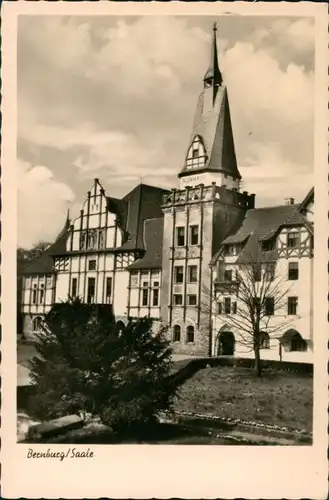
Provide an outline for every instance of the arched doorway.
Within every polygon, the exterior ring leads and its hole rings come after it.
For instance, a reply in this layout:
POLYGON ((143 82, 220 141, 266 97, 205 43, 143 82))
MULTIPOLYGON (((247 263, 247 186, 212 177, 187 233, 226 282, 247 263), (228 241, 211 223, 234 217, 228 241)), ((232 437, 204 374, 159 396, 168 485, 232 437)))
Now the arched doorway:
POLYGON ((230 331, 225 329, 225 330, 220 330, 218 338, 217 355, 234 355, 235 347, 235 339, 234 334, 230 331))
POLYGON ((118 321, 116 324, 116 332, 118 336, 121 336, 123 332, 125 329, 125 325, 122 321, 118 321))
POLYGON ((32 324, 32 331, 37 332, 41 332, 42 330, 42 321, 43 323, 42 317, 38 316, 34 318, 32 324))
POLYGON ((303 352, 307 351, 307 343, 302 337, 298 331, 294 329, 289 329, 291 330, 286 331, 282 337, 281 339, 281 343, 286 351, 294 352, 298 351, 299 352, 303 352))

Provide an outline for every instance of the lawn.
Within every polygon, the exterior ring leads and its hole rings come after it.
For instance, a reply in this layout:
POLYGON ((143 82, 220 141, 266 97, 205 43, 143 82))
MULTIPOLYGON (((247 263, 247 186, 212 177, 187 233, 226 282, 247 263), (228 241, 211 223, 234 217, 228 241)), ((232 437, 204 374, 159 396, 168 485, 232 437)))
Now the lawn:
POLYGON ((313 376, 282 372, 264 371, 262 378, 257 378, 251 369, 239 367, 210 367, 199 371, 182 385, 177 399, 175 403, 175 410, 210 414, 227 418, 237 419, 260 422, 266 424, 277 425, 294 429, 312 431, 313 385, 313 376))

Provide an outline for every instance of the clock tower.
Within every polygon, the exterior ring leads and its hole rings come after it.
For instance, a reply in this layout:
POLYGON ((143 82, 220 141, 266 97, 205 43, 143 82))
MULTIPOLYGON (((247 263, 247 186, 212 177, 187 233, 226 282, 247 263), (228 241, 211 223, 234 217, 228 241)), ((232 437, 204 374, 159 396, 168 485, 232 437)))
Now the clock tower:
POLYGON ((243 220, 247 210, 254 207, 254 195, 239 191, 241 177, 237 165, 227 92, 218 64, 216 34, 216 28, 214 24, 210 63, 203 80, 203 89, 198 101, 192 131, 188 145, 183 166, 178 176, 180 184, 179 188, 166 195, 162 207, 164 214, 164 224, 162 254, 161 317, 168 325, 174 353, 205 356, 211 354, 211 327, 212 281, 210 263, 225 238, 237 230, 243 220))

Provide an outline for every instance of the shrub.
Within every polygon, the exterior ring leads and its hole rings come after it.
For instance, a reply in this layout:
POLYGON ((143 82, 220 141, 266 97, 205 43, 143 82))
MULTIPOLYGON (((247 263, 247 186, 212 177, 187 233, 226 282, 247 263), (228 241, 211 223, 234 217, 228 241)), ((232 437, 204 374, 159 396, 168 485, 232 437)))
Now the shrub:
POLYGON ((145 318, 129 323, 123 332, 116 332, 114 316, 109 306, 87 305, 76 299, 54 305, 45 319, 45 329, 39 336, 39 342, 36 348, 39 354, 31 362, 31 376, 35 386, 35 395, 30 398, 30 414, 42 420, 57 418, 67 414, 83 412, 101 416, 103 422, 118 430, 154 420, 158 412, 170 409, 175 390, 168 382, 168 377, 171 367, 171 349, 162 329, 155 334, 152 330, 152 319, 145 318))

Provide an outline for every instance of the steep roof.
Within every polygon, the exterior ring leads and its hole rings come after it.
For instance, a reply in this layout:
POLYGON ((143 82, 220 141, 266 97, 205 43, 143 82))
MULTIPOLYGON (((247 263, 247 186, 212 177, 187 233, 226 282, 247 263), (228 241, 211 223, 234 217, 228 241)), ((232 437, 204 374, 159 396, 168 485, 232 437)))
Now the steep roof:
MULTIPOLYGON (((241 178, 237 165, 233 134, 227 90, 225 86, 219 86, 217 93, 212 109, 205 110, 204 105, 204 101, 206 89, 200 94, 198 101, 191 135, 189 144, 189 148, 195 136, 201 136, 207 153, 207 160, 205 166, 200 170, 220 172, 237 178, 241 178)), ((185 165, 179 176, 181 176, 191 172, 185 165)))
POLYGON ((129 266, 128 270, 146 269, 150 269, 161 268, 162 264, 162 256, 163 234, 163 230, 164 222, 163 218, 158 218, 154 219, 144 220, 144 242, 146 251, 143 257, 135 262, 129 266))
POLYGON ((53 260, 52 255, 66 252, 66 243, 68 236, 68 232, 70 225, 70 221, 68 215, 65 223, 61 231, 58 235, 54 243, 48 247, 46 251, 39 257, 22 269, 22 274, 28 275, 35 274, 49 274, 53 272, 53 260))
POLYGON ((163 204, 163 198, 164 194, 169 194, 168 190, 141 183, 131 191, 120 201, 121 203, 119 210, 121 209, 122 223, 122 228, 126 233, 127 238, 121 248, 125 250, 134 249, 144 249, 144 221, 151 218, 163 218, 163 213, 160 206, 163 204))

